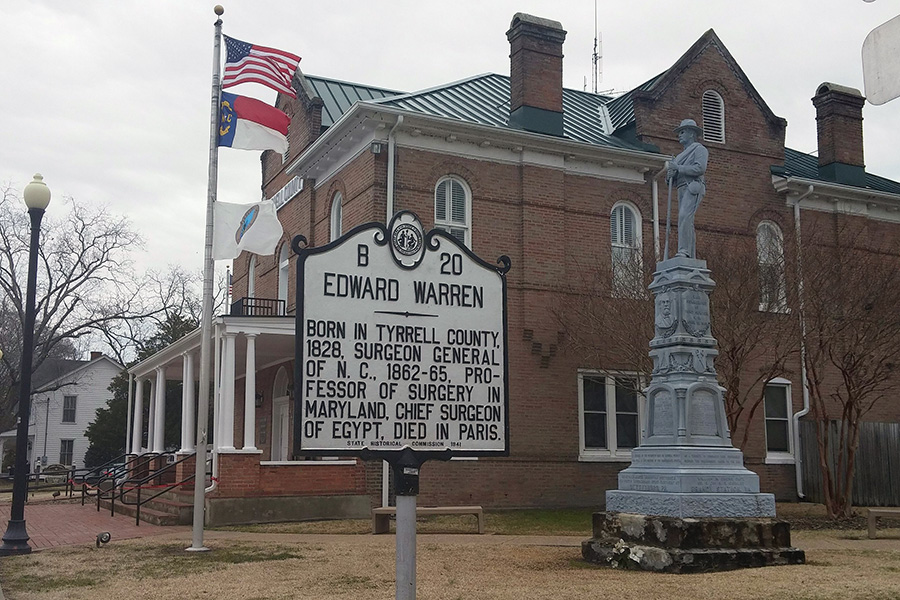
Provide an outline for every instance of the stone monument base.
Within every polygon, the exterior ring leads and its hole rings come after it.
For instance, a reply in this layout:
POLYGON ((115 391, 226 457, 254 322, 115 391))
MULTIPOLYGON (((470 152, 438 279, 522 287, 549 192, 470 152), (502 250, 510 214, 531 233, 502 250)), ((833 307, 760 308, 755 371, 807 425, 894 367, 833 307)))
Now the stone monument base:
POLYGON ((626 568, 672 573, 690 573, 731 570, 752 567, 800 564, 805 563, 805 551, 790 546, 790 524, 771 518, 683 518, 611 512, 599 512, 593 514, 593 537, 582 543, 582 557, 589 562, 626 568))

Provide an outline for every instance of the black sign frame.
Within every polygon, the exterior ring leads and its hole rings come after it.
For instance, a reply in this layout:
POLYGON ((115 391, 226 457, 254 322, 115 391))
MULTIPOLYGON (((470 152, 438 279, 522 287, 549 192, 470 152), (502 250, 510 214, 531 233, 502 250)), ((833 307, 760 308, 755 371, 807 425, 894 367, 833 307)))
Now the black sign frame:
POLYGON ((501 303, 503 347, 503 421, 504 448, 500 450, 467 450, 448 448, 437 450, 427 450, 406 446, 390 449, 355 448, 343 449, 301 449, 304 423, 302 406, 305 356, 305 288, 306 260, 310 257, 325 253, 341 246, 359 234, 368 231, 373 231, 373 242, 380 247, 392 244, 392 235, 400 221, 411 217, 420 223, 415 212, 403 210, 395 214, 387 228, 381 222, 371 222, 355 227, 337 239, 325 245, 311 248, 307 246, 307 239, 299 234, 292 239, 292 248, 297 256, 296 265, 294 390, 293 395, 294 408, 292 456, 350 456, 370 460, 384 460, 396 466, 403 465, 418 467, 427 460, 448 460, 454 457, 510 456, 509 425, 509 370, 507 290, 507 274, 511 267, 511 260, 505 254, 499 257, 496 264, 492 264, 479 257, 445 230, 433 229, 424 234, 422 256, 412 265, 403 264, 397 258, 396 252, 391 253, 395 265, 403 270, 412 271, 421 265, 427 252, 436 252, 445 242, 464 254, 479 266, 499 275, 502 293, 501 303))

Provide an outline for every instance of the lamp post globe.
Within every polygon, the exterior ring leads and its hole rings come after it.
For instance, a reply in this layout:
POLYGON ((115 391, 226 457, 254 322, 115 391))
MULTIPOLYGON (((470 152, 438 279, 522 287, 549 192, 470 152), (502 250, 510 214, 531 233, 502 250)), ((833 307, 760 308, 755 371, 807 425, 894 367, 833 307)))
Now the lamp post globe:
POLYGON ((31 375, 33 359, 37 265, 40 229, 40 224, 44 213, 50 201, 51 193, 40 174, 35 174, 34 179, 25 188, 23 194, 30 218, 31 226, 25 312, 25 320, 23 328, 18 406, 18 420, 16 440, 16 454, 12 501, 7 529, 2 538, 3 543, 0 547, 0 556, 30 553, 29 537, 26 530, 24 514, 29 466, 27 453, 28 441, 28 426, 30 418, 31 375))

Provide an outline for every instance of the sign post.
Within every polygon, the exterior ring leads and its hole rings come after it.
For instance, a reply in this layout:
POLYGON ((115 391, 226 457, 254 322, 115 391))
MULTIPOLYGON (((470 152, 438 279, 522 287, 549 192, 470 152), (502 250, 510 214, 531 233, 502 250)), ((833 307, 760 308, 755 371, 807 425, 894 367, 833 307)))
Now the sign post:
POLYGON ((393 468, 397 503, 397 599, 415 598, 415 522, 419 469, 429 459, 448 460, 455 456, 508 456, 508 381, 506 277, 511 261, 504 255, 494 265, 482 260, 445 231, 434 229, 426 233, 414 212, 397 212, 387 228, 378 222, 359 226, 328 245, 307 249, 302 235, 292 240, 297 259, 294 453, 303 455, 352 456, 389 462, 393 468))

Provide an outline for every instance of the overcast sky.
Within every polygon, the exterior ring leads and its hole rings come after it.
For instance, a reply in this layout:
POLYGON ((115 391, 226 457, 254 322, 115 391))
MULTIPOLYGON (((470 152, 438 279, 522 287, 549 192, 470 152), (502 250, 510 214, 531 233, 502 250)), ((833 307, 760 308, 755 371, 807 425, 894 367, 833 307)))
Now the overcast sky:
MULTIPOLYGON (((0 180, 20 189, 39 171, 53 191, 52 213, 68 195, 80 202, 103 204, 128 217, 147 243, 134 257, 140 267, 163 269, 174 263, 193 270, 201 268, 207 181, 214 3, 194 0, 0 1, 0 140, 0 180)), ((450 3, 425 0, 333 0, 328 2, 225 0, 224 32, 241 40, 291 51, 303 57, 299 67, 306 73, 411 92, 487 72, 509 74, 509 48, 505 33, 514 14, 519 11, 559 21, 568 32, 564 48, 564 85, 579 90, 590 80, 594 25, 593 0, 456 0, 450 3)), ((599 0, 599 28, 602 40, 602 90, 626 91, 668 68, 708 29, 713 28, 776 115, 788 119, 787 146, 809 153, 816 150, 815 112, 810 100, 819 84, 828 81, 864 90, 860 50, 867 33, 900 12, 897 1, 809 0, 698 1, 599 0)), ((900 101, 864 108, 865 156, 868 171, 900 181, 900 105, 900 101)), ((228 202, 253 202, 260 198, 259 152, 221 149, 218 199, 228 202)), ((274 103, 275 93, 258 85, 244 85, 230 90, 274 103)))

